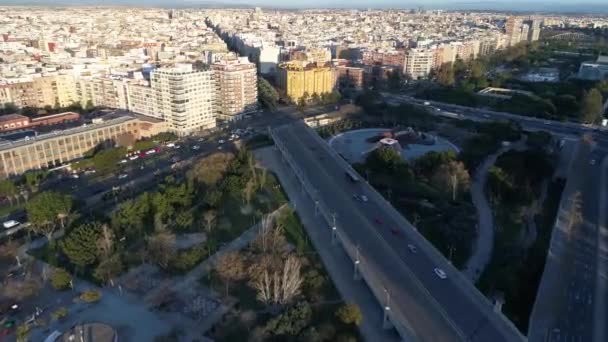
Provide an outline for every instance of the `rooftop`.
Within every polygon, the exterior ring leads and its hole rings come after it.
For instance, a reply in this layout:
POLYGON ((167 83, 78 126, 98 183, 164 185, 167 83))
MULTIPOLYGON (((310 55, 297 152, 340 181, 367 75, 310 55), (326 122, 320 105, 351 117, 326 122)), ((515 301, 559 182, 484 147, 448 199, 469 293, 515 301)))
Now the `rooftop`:
POLYGON ((8 115, 4 115, 0 116, 0 123, 4 122, 8 122, 18 120, 25 120, 29 121, 29 118, 23 115, 17 114, 6 114, 8 115))

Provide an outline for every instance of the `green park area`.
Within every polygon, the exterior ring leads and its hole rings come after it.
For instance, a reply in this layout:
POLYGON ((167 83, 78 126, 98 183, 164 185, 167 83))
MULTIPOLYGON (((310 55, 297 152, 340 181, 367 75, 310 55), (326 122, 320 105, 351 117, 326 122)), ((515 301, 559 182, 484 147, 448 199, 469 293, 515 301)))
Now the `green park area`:
POLYGON ((158 189, 121 202, 108 214, 102 213, 84 216, 72 207, 71 198, 53 192, 43 193, 28 203, 27 208, 34 232, 48 236, 58 228, 65 228, 64 236, 31 253, 54 265, 65 268, 98 283, 104 283, 118 276, 125 270, 145 262, 155 263, 168 273, 183 273, 188 271, 219 247, 238 236, 262 217, 286 201, 273 175, 255 167, 251 154, 243 150, 236 155, 229 153, 217 153, 203 159, 191 169, 181 181, 174 177, 167 177, 158 185, 158 189), (205 233, 205 242, 183 250, 175 250, 176 236, 193 233, 205 233), (102 253, 95 246, 100 239, 106 241, 108 250, 102 253), (53 209, 51 204, 57 203, 60 197, 66 203, 62 208, 53 209), (58 211, 66 212, 64 222, 57 224, 58 211))
POLYGON ((573 48, 559 42, 536 42, 532 43, 522 43, 510 48, 499 51, 490 56, 466 62, 458 60, 453 64, 445 64, 430 76, 438 83, 431 85, 426 85, 415 90, 416 96, 420 98, 472 107, 481 107, 499 111, 554 120, 590 123, 598 123, 603 117, 602 103, 608 96, 608 82, 580 80, 569 76, 574 75, 582 62, 592 59, 597 53, 586 55, 580 53, 564 54, 573 48), (553 68, 559 70, 560 78, 557 82, 531 82, 523 80, 519 77, 540 68, 553 68), (506 100, 478 95, 476 92, 488 86, 529 92, 530 96, 519 93, 506 100))
MULTIPOLYGON (((308 340, 361 341, 357 327, 363 318, 359 308, 342 300, 309 240, 296 214, 286 205, 287 199, 274 175, 257 166, 252 154, 245 148, 235 153, 217 152, 203 158, 188 169, 160 181, 155 189, 130 198, 122 198, 107 212, 86 211, 68 195, 50 191, 42 192, 30 199, 25 206, 31 225, 28 230, 32 235, 45 236, 49 243, 30 251, 31 255, 54 266, 49 284, 58 291, 69 289, 75 276, 101 286, 109 285, 131 270, 145 264, 156 265, 167 278, 179 279, 256 224, 257 236, 242 249, 225 253, 220 256, 211 271, 200 276, 199 284, 210 289, 232 309, 206 333, 217 341, 261 341, 308 340), (183 236, 205 235, 201 241, 184 248, 178 246, 183 236)), ((96 296, 95 301, 101 300, 99 291, 83 294, 87 300, 96 296)), ((179 337, 184 332, 175 330, 167 338, 179 337)), ((68 315, 58 311, 56 315, 68 315)))
POLYGON ((311 244, 298 218, 292 210, 286 207, 272 219, 265 221, 261 232, 249 247, 243 250, 225 255, 217 264, 215 270, 202 278, 201 282, 226 297, 236 299, 237 303, 235 308, 215 330, 211 337, 217 341, 241 341, 248 338, 252 341, 285 341, 289 340, 316 341, 361 341, 357 327, 364 318, 356 305, 344 303, 327 274, 321 261, 311 244))
POLYGON ((492 298, 498 296, 504 299, 503 311, 523 333, 527 332, 528 321, 543 271, 551 234, 564 183, 561 179, 551 180, 554 167, 550 157, 544 149, 532 147, 524 151, 509 151, 500 156, 490 171, 486 188, 487 195, 490 200, 494 215, 496 232, 493 253, 490 263, 482 274, 477 285, 483 293, 492 298))

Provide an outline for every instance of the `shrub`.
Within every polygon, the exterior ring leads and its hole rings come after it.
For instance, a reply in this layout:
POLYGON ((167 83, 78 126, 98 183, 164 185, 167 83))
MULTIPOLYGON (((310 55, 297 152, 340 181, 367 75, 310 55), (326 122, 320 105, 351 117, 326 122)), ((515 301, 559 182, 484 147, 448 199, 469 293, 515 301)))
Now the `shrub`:
POLYGON ((174 257, 171 263, 172 268, 177 272, 185 272, 191 269, 202 260, 205 254, 204 248, 200 247, 195 247, 178 254, 174 257))
POLYGON ((61 268, 56 268, 58 269, 55 269, 51 278, 51 284, 55 290, 65 290, 69 288, 71 280, 71 276, 65 269, 61 268))
POLYGON ((348 303, 342 306, 336 311, 336 315, 340 320, 342 322, 346 324, 352 324, 359 325, 362 321, 363 317, 361 312, 359 308, 356 304, 348 303))
POLYGON ((82 293, 81 292, 80 299, 82 300, 89 303, 93 303, 98 302, 101 298, 101 294, 99 291, 95 290, 89 290, 82 293))
POLYGON ((67 308, 63 307, 60 307, 55 311, 51 313, 51 318, 54 320, 59 320, 64 318, 67 317, 68 313, 68 312, 67 308))

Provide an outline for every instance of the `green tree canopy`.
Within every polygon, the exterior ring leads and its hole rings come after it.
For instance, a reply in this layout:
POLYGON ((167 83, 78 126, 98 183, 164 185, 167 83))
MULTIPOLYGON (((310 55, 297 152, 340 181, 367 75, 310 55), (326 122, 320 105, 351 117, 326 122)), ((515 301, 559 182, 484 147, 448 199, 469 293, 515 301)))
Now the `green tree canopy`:
POLYGON ((258 77, 258 99, 261 105, 265 108, 272 111, 276 110, 279 98, 279 95, 275 88, 265 79, 262 77, 258 77))
POLYGON ((60 243, 61 250, 72 263, 81 269, 96 262, 97 258, 97 244, 101 234, 101 225, 96 222, 89 224, 85 224, 78 226, 67 235, 60 243))
POLYGON ((598 90, 594 88, 585 94, 582 101, 580 114, 579 117, 580 120, 585 123, 594 123, 600 121, 603 116, 603 99, 601 94, 598 90))
POLYGON ((455 81, 455 76, 454 69, 452 65, 452 63, 445 63, 441 65, 441 66, 436 72, 437 82, 442 85, 445 86, 450 86, 454 85, 455 81))
POLYGON ((14 183, 14 182, 9 179, 5 179, 0 181, 0 196, 4 196, 8 198, 11 202, 12 204, 12 199, 18 192, 17 188, 14 183))
POLYGON ((39 194, 26 204, 26 211, 31 224, 30 229, 36 233, 45 235, 50 242, 52 240, 52 236, 56 229, 58 224, 63 228, 67 219, 70 214, 73 205, 71 196, 51 191, 47 191, 39 194))
POLYGON ((336 311, 336 315, 340 320, 342 322, 346 324, 353 324, 358 326, 362 322, 363 318, 362 313, 357 305, 352 303, 347 303, 342 306, 336 311))

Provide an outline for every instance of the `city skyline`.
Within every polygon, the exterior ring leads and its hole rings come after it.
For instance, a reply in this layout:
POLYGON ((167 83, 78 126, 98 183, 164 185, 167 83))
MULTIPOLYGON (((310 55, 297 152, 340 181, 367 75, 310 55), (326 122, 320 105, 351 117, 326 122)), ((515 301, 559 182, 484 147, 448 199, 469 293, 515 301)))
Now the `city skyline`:
POLYGON ((466 11, 501 11, 551 13, 579 13, 608 14, 608 4, 601 0, 587 0, 577 4, 567 0, 531 2, 520 0, 506 2, 496 1, 436 0, 409 0, 405 1, 391 0, 370 1, 366 0, 343 1, 339 0, 329 1, 314 0, 310 1, 297 0, 287 3, 282 3, 271 0, 183 0, 179 1, 157 0, 146 1, 138 0, 111 0, 107 1, 91 0, 64 0, 60 1, 50 0, 1 0, 0 5, 19 6, 118 6, 180 8, 192 7, 211 8, 228 8, 235 7, 240 8, 257 7, 283 9, 313 9, 317 8, 340 9, 364 9, 368 8, 379 9, 413 9, 422 8, 431 10, 466 11))

